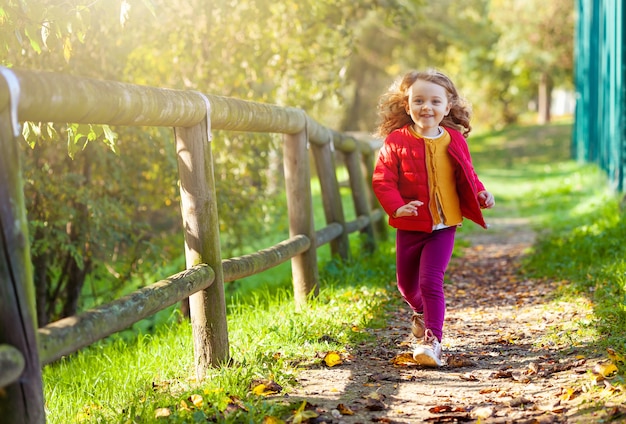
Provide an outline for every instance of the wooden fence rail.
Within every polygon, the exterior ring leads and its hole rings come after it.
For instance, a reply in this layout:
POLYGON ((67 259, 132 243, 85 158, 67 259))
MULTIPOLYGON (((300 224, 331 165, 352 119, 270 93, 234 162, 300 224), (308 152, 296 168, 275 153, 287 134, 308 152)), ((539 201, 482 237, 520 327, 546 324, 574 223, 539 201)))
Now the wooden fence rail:
POLYGON ((301 110, 187 91, 157 88, 50 73, 0 68, 0 387, 6 394, 0 397, 0 414, 11 423, 45 423, 41 366, 95 342, 188 297, 194 342, 194 354, 197 378, 202 379, 209 367, 227 363, 229 349, 223 283, 259 273, 291 259, 294 297, 297 306, 302 306, 310 294, 317 292, 319 286, 317 248, 330 242, 331 253, 345 259, 349 257, 348 234, 358 231, 366 235, 366 249, 375 249, 375 234, 385 235, 384 216, 373 196, 370 183, 377 142, 334 131, 318 123, 301 110), (36 329, 34 287, 18 148, 20 141, 20 121, 173 127, 180 181, 181 209, 185 239, 186 270, 109 303, 36 329), (289 238, 269 248, 236 258, 221 259, 211 143, 212 129, 284 134, 283 153, 289 224, 289 238), (345 222, 335 165, 337 151, 344 155, 356 216, 355 221, 345 222), (321 187, 326 226, 315 230, 308 153, 311 148, 321 187))

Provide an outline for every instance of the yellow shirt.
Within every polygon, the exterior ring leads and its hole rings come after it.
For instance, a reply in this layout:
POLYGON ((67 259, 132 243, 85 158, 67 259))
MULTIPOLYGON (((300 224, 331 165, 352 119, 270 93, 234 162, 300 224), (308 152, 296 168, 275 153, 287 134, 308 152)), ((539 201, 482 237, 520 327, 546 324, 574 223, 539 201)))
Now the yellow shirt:
POLYGON ((433 221, 433 230, 458 225, 462 223, 462 217, 459 198, 456 187, 455 166, 454 161, 448 152, 448 147, 451 141, 450 134, 440 127, 441 132, 439 136, 428 138, 415 133, 420 138, 424 139, 426 155, 426 165, 428 174, 430 197, 430 204, 428 205, 433 221))

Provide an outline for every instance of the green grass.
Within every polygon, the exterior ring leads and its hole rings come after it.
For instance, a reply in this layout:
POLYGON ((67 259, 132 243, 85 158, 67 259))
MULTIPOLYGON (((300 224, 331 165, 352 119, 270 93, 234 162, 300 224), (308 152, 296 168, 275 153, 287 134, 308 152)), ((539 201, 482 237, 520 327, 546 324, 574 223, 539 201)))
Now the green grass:
POLYGON ((366 330, 384 325, 384 309, 395 292, 393 285, 393 256, 392 243, 384 243, 375 256, 357 255, 364 261, 355 264, 328 263, 324 271, 322 288, 319 297, 311 301, 306 310, 296 313, 291 291, 269 284, 246 296, 231 296, 228 308, 228 322, 232 365, 212 370, 203 383, 197 383, 194 375, 191 327, 188 323, 160 325, 152 335, 140 335, 135 338, 114 337, 86 349, 44 369, 44 385, 49 423, 85 422, 165 422, 154 417, 158 408, 167 408, 172 412, 168 422, 202 422, 215 418, 222 422, 260 422, 264 416, 273 415, 285 418, 299 405, 269 403, 249 391, 252 381, 269 378, 288 390, 299 367, 321 362, 319 354, 332 350, 342 351, 347 346, 369 337, 366 330), (224 410, 241 402, 249 412, 238 411, 224 417, 224 410), (193 394, 202 396, 203 407, 192 407, 190 399, 193 394), (182 402, 190 406, 188 410, 181 407, 182 402))
MULTIPOLYGON (((171 308, 161 313, 162 319, 134 326, 135 332, 127 331, 44 368, 44 385, 48 423, 207 422, 259 422, 267 415, 287 420, 299 406, 288 402, 269 402, 249 390, 254 381, 264 379, 274 381, 288 393, 298 369, 321 361, 320 355, 331 350, 340 351, 370 336, 369 330, 385 325, 386 308, 400 301, 394 282, 394 255, 393 236, 390 232, 390 238, 373 257, 354 248, 360 244, 352 237, 355 263, 343 264, 329 261, 327 253, 323 253, 320 295, 301 312, 294 311, 289 264, 227 286, 229 338, 232 364, 211 370, 204 382, 195 381, 191 327, 186 322, 178 323, 176 312, 171 308), (154 418, 166 407, 170 418, 154 418), (194 395, 200 396, 203 402, 193 406, 194 395)), ((593 166, 577 164, 569 159, 570 124, 556 124, 545 127, 531 126, 510 128, 497 133, 472 135, 470 144, 479 175, 497 198, 497 208, 485 212, 488 217, 526 217, 539 234, 538 242, 524 263, 524 272, 530 276, 563 281, 554 303, 564 299, 583 299, 593 305, 593 319, 589 322, 573 323, 574 328, 588 327, 592 340, 586 339, 586 348, 599 352, 607 346, 625 353, 626 305, 626 221, 618 206, 618 196, 608 191, 605 176, 593 166)), ((481 230, 469 222, 460 229, 461 234, 481 230)), ((568 334, 555 335, 567 340, 568 334)), ((317 227, 323 221, 316 216, 317 227)))

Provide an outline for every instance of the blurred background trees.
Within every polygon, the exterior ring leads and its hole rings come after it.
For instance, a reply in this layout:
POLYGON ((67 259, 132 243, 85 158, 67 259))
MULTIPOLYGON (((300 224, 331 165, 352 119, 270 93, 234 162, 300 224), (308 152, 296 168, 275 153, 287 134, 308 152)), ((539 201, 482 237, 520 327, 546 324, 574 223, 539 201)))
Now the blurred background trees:
MULTIPOLYGON (((302 108, 319 122, 339 130, 374 131, 377 99, 392 82, 410 69, 436 67, 450 75, 473 105, 475 129, 499 128, 530 116, 539 116, 542 123, 549 120, 550 89, 572 87, 574 0, 526 1, 484 0, 443 0, 428 3, 420 0, 281 0, 93 0, 5 0, 0 8, 0 65, 48 71, 169 88, 197 90, 205 93, 302 108)), ((28 123, 24 130, 23 157, 40 325, 101 300, 104 292, 111 297, 154 279, 154 273, 171 264, 176 271, 183 267, 176 165, 172 130, 157 128, 105 128, 75 125, 28 123)), ((285 206, 280 191, 280 137, 216 132, 214 144, 224 256, 230 256, 269 244, 261 236, 284 222, 285 206)))

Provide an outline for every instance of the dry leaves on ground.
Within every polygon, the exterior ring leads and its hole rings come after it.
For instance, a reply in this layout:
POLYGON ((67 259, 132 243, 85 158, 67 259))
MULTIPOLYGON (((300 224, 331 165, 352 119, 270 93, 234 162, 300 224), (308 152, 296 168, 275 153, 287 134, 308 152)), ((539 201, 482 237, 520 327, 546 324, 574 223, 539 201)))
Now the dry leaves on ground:
POLYGON ((448 305, 443 343, 446 364, 438 369, 422 369, 412 360, 411 347, 415 341, 410 334, 409 310, 405 307, 393 312, 386 328, 371 331, 377 340, 363 344, 349 352, 350 360, 340 364, 313 366, 298 377, 301 386, 288 396, 292 399, 305 399, 317 415, 309 423, 365 423, 369 422, 402 423, 430 422, 439 423, 463 422, 498 423, 582 423, 626 419, 626 412, 621 404, 626 397, 621 386, 609 382, 616 370, 610 365, 624 360, 623 352, 609 351, 606 358, 587 358, 571 346, 561 346, 543 341, 547 333, 575 320, 584 319, 589 312, 579 305, 560 303, 558 307, 546 308, 551 294, 561 282, 525 279, 519 276, 519 260, 534 238, 527 228, 508 225, 485 232, 474 238, 461 259, 453 259, 447 277, 446 294, 448 305), (608 407, 583 409, 600 399, 608 407))

